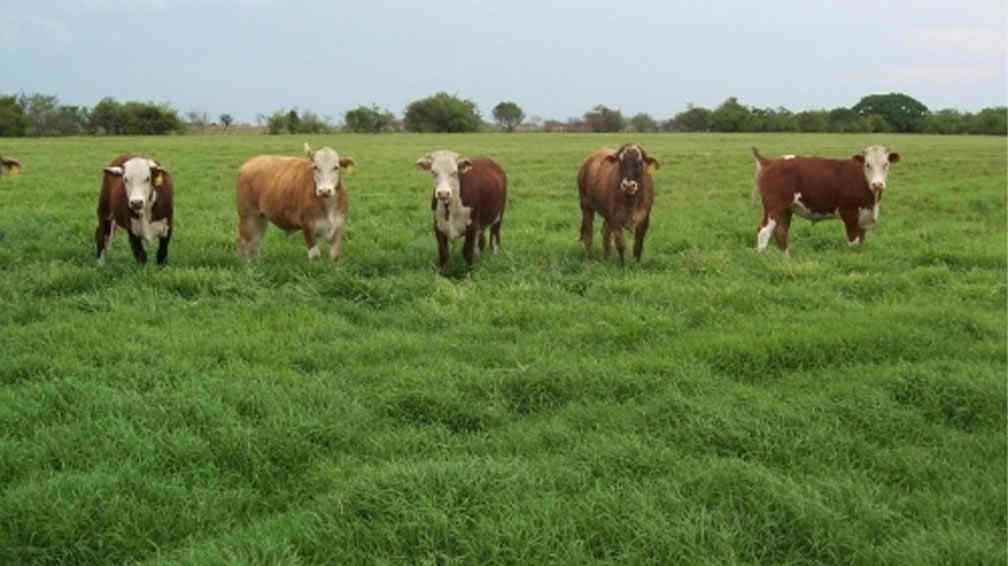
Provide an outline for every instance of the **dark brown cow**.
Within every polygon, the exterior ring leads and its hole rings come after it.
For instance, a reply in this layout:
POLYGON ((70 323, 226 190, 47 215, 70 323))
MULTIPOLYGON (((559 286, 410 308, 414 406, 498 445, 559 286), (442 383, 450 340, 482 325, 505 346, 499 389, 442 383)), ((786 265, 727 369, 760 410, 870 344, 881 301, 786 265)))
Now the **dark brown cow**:
POLYGON ((127 230, 132 251, 137 263, 146 263, 148 257, 143 245, 158 237, 159 244, 156 258, 158 265, 166 261, 168 247, 172 234, 173 200, 173 186, 170 173, 155 161, 147 158, 127 154, 116 157, 104 170, 104 175, 97 208, 98 225, 95 232, 95 241, 98 264, 102 264, 116 227, 121 226, 127 230))
POLYGON ((781 251, 788 254, 787 236, 792 214, 797 214, 814 222, 838 218, 844 222, 850 247, 863 243, 866 230, 873 228, 877 221, 882 194, 886 186, 889 164, 899 161, 900 155, 876 144, 847 160, 839 160, 816 157, 799 157, 771 160, 763 157, 754 146, 751 150, 757 161, 756 186, 763 204, 764 212, 757 236, 757 251, 765 251, 772 233, 781 251))
POLYGON ((0 175, 5 173, 11 176, 17 175, 23 168, 23 164, 18 160, 8 156, 0 156, 0 175))
POLYGON ((313 152, 306 142, 304 148, 308 159, 268 155, 254 157, 243 164, 238 173, 236 185, 236 203, 239 220, 237 242, 239 254, 246 259, 257 258, 264 233, 270 221, 288 234, 299 230, 303 233, 309 260, 316 260, 321 254, 317 245, 317 238, 329 242, 329 256, 334 262, 340 257, 341 241, 348 211, 348 194, 342 179, 342 171, 351 172, 355 164, 352 158, 340 155, 328 146, 313 152))
POLYGON ((433 179, 433 190, 431 204, 434 220, 434 232, 438 247, 439 265, 443 269, 448 262, 451 242, 464 234, 463 256, 470 267, 473 263, 477 238, 480 252, 485 248, 484 230, 489 226, 491 249, 495 254, 500 246, 500 228, 506 204, 507 180, 505 172, 497 163, 486 157, 460 158, 458 154, 450 151, 437 151, 416 160, 416 167, 431 172, 433 179))
POLYGON ((603 217, 602 236, 604 257, 609 258, 611 241, 614 235, 621 263, 623 263, 625 246, 622 229, 632 230, 635 236, 633 255, 640 262, 644 238, 649 226, 650 211, 653 203, 654 191, 651 173, 660 167, 660 163, 637 143, 628 143, 616 150, 605 148, 599 149, 582 162, 577 174, 581 208, 583 216, 580 233, 580 238, 584 248, 584 258, 588 259, 591 255, 594 213, 598 212, 603 217))

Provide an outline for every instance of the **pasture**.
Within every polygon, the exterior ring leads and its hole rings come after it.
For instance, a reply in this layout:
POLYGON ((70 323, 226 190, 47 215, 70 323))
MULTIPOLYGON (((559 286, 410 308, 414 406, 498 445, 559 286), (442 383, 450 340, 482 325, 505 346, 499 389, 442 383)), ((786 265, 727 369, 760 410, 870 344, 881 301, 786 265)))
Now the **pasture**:
POLYGON ((26 164, 21 175, 0 178, 0 564, 586 564, 1004 564, 1006 555, 1006 138, 885 135, 412 135, 4 139, 0 151, 26 164), (791 153, 846 157, 872 143, 882 143, 902 154, 890 175, 878 226, 860 249, 849 249, 839 220, 814 224, 796 217, 790 233, 791 257, 753 251, 760 208, 750 201, 754 168, 750 144, 769 156, 791 153), (356 159, 356 171, 345 178, 351 203, 341 261, 308 263, 302 237, 268 228, 259 265, 239 263, 235 248, 234 174, 245 158, 264 153, 299 155, 304 140, 356 159), (596 231, 594 261, 581 262, 575 170, 589 151, 637 139, 663 165, 655 174, 656 198, 641 264, 603 261, 596 231), (440 148, 492 156, 510 175, 499 255, 482 254, 467 276, 457 241, 446 276, 437 273, 428 175, 412 168, 417 157, 440 148), (103 165, 126 150, 157 158, 175 181, 175 232, 165 267, 137 267, 120 230, 101 269, 94 262, 95 207, 103 165))

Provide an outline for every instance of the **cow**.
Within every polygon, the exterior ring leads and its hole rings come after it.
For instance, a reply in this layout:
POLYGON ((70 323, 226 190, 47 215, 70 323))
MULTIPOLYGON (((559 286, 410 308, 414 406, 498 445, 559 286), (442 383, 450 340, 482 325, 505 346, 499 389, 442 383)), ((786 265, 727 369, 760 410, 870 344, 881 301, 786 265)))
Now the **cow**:
POLYGON ((583 245, 583 258, 587 260, 591 255, 594 214, 599 213, 603 220, 602 239, 604 258, 609 259, 611 242, 614 236, 621 264, 623 264, 625 245, 622 230, 626 229, 634 232, 633 256, 639 262, 642 254, 644 238, 648 230, 654 195, 652 173, 660 167, 659 161, 645 151, 638 143, 626 143, 618 149, 602 148, 589 155, 580 165, 577 175, 582 221, 580 231, 580 239, 583 245))
POLYGON ((818 157, 799 157, 771 160, 761 155, 755 147, 751 148, 757 163, 756 187, 762 200, 764 212, 757 234, 757 251, 765 251, 772 233, 783 254, 788 254, 787 235, 793 213, 813 221, 839 218, 844 221, 849 246, 854 247, 864 243, 866 230, 872 229, 878 220, 879 209, 889 170, 889 164, 899 162, 900 155, 882 146, 873 145, 848 160, 829 159, 818 157))
POLYGON ((236 196, 238 219, 237 245, 240 256, 247 260, 258 257, 261 241, 269 221, 289 234, 299 230, 303 233, 309 261, 317 259, 321 256, 317 243, 319 238, 329 243, 329 255, 332 261, 338 260, 341 250, 341 242, 348 211, 348 195, 342 179, 342 172, 351 172, 355 166, 354 158, 340 155, 330 147, 323 147, 314 152, 306 141, 303 147, 308 159, 286 156, 264 155, 251 158, 242 165, 237 175, 236 196))
POLYGON ((102 265, 116 227, 123 227, 127 231, 133 255, 138 263, 143 264, 148 260, 144 245, 158 238, 157 262, 160 266, 166 262, 169 242, 172 236, 173 200, 173 185, 171 176, 167 170, 157 162, 149 158, 125 153, 115 158, 104 168, 102 185, 97 208, 98 225, 95 231, 97 262, 102 265))
POLYGON ((17 175, 23 168, 23 164, 18 160, 8 156, 0 156, 0 175, 5 173, 11 176, 17 175))
POLYGON ((500 247, 500 229, 506 205, 507 175, 500 165, 487 157, 463 158, 453 151, 442 150, 433 152, 417 159, 415 165, 418 169, 431 172, 434 188, 431 197, 431 209, 433 213, 433 229, 438 248, 439 267, 443 270, 449 260, 451 243, 464 234, 463 256, 469 267, 473 264, 477 239, 479 251, 483 251, 486 244, 484 231, 489 226, 491 251, 496 254, 500 247))

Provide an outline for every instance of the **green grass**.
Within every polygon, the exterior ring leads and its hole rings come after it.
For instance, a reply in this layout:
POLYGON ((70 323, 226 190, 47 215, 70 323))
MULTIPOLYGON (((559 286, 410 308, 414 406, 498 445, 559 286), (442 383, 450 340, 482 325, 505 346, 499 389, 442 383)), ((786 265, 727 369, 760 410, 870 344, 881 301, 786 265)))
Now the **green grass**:
POLYGON ((357 159, 357 171, 346 179, 352 204, 341 261, 308 263, 301 236, 267 231, 261 264, 243 266, 235 253, 234 175, 245 158, 262 153, 297 154, 305 138, 260 136, 4 140, 4 151, 27 164, 22 175, 0 180, 0 564, 495 564, 587 563, 826 564, 1004 564, 1006 559, 1006 139, 975 137, 776 135, 636 135, 663 164, 642 264, 580 260, 575 171, 581 159, 598 146, 619 144, 627 135, 342 135, 309 139, 357 159), (871 143, 886 143, 904 158, 893 168, 879 225, 861 249, 848 249, 841 223, 794 221, 790 257, 753 251, 760 210, 749 201, 754 167, 748 146, 775 153, 847 156, 871 143), (438 275, 429 206, 430 177, 412 169, 416 157, 439 148, 493 156, 509 172, 510 190, 500 255, 482 255, 468 277, 457 244, 447 276, 438 275), (176 188, 176 230, 166 267, 137 267, 120 232, 103 267, 95 267, 92 238, 101 167, 125 150, 152 155, 173 171, 176 188))

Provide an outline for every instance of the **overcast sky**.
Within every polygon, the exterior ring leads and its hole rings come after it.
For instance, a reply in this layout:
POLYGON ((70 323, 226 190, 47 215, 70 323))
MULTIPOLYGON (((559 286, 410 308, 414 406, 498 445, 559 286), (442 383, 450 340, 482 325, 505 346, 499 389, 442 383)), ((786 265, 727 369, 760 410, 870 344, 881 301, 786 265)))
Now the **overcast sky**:
POLYGON ((313 2, 261 0, 90 0, 76 1, 0 0, 0 93, 55 93, 63 103, 92 106, 103 97, 169 103, 183 114, 196 108, 215 118, 226 111, 240 121, 254 122, 256 115, 294 107, 341 120, 345 110, 374 103, 401 116, 407 103, 442 90, 475 101, 486 119, 497 102, 513 99, 529 115, 564 120, 599 104, 621 109, 626 116, 645 111, 662 120, 684 110, 688 103, 713 108, 732 95, 745 105, 799 110, 853 106, 864 94, 905 92, 934 110, 950 107, 970 111, 1006 103, 1006 0, 928 0, 758 1, 704 0, 696 2, 633 0, 582 1, 512 0, 445 3, 414 1, 313 2))

